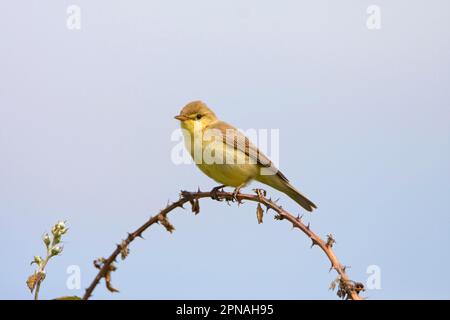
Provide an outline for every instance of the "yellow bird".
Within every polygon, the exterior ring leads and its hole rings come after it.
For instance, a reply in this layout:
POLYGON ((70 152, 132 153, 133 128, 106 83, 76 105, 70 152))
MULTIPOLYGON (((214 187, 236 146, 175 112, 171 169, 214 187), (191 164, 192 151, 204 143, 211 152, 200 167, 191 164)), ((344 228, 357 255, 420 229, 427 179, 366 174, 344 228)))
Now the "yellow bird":
POLYGON ((239 193, 240 189, 253 180, 266 184, 284 193, 308 211, 312 211, 317 206, 299 192, 265 155, 260 152, 242 133, 232 126, 218 119, 214 112, 204 103, 200 101, 193 101, 185 106, 175 118, 181 122, 186 147, 199 168, 204 174, 223 185, 212 189, 216 191, 225 186, 235 187, 235 196, 239 193))

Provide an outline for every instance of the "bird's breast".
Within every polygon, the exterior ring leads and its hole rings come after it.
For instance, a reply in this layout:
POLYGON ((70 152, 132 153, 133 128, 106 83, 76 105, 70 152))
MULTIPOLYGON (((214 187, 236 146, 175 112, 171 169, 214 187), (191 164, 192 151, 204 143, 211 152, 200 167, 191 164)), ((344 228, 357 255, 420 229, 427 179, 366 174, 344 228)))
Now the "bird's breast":
POLYGON ((185 137, 186 148, 187 148, 199 169, 209 177, 224 185, 236 187, 246 183, 255 178, 259 172, 259 166, 244 153, 226 144, 220 139, 203 139, 200 135, 196 137, 185 137))

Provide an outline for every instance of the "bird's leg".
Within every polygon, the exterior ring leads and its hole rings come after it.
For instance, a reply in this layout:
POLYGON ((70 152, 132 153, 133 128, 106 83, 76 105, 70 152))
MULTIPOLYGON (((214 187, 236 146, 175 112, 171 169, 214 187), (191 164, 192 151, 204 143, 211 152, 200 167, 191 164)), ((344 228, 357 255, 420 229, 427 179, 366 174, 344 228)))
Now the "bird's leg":
POLYGON ((238 198, 238 196, 240 192, 241 188, 242 188, 247 184, 245 183, 242 184, 235 188, 234 192, 233 193, 233 201, 239 202, 238 203, 239 205, 241 202, 238 198))
POLYGON ((266 197, 267 193, 265 190, 261 189, 254 189, 255 192, 260 202, 264 202, 265 199, 264 198, 266 197))
POLYGON ((221 200, 218 195, 217 196, 218 191, 223 191, 223 188, 227 186, 224 185, 220 185, 215 187, 211 190, 210 194, 211 192, 211 198, 214 200, 221 201, 221 200))

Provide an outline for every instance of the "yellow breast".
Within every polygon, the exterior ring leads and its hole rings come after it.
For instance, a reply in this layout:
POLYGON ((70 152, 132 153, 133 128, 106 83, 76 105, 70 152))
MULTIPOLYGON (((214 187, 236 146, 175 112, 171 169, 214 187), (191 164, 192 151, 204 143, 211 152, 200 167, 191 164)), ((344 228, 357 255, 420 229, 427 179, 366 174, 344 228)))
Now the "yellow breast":
POLYGON ((199 169, 209 177, 222 184, 229 186, 237 187, 248 182, 256 177, 259 172, 259 168, 257 164, 251 163, 249 157, 242 152, 224 143, 222 139, 206 139, 202 132, 195 132, 192 134, 187 130, 184 131, 185 137, 185 144, 187 148, 199 169))

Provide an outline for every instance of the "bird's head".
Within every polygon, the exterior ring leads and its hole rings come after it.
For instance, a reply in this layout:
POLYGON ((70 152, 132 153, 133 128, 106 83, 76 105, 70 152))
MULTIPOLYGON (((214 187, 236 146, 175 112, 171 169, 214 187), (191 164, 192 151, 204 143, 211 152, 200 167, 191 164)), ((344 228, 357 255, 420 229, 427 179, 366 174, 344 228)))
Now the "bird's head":
POLYGON ((212 110, 208 108, 206 104, 201 101, 194 101, 187 104, 181 111, 179 115, 174 117, 181 122, 181 127, 193 133, 196 130, 202 130, 209 125, 217 121, 218 120, 215 114, 212 110))

